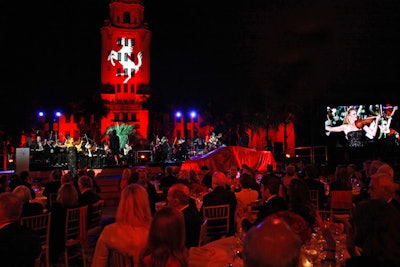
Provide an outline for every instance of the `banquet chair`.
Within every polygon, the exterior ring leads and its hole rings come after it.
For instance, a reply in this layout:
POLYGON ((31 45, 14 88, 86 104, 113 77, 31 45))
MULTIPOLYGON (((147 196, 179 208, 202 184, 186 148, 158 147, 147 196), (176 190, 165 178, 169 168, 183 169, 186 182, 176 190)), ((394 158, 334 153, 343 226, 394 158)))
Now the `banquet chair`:
POLYGON ((109 249, 108 264, 109 267, 133 267, 134 265, 134 263, 133 256, 126 254, 114 249, 109 249))
POLYGON ((85 241, 86 243, 87 225, 87 212, 88 206, 86 205, 80 207, 67 209, 66 221, 65 226, 65 246, 63 256, 64 264, 62 265, 68 267, 71 265, 69 263, 71 259, 82 258, 82 266, 86 267, 87 263, 86 256, 86 248, 85 241))
POLYGON ((338 221, 347 220, 351 218, 353 207, 352 190, 332 190, 330 193, 330 217, 332 221, 338 221))
POLYGON ((50 193, 49 196, 49 202, 48 200, 49 206, 48 205, 47 209, 51 209, 54 204, 55 202, 56 204, 57 197, 57 193, 50 193))
POLYGON ((208 221, 206 218, 201 225, 200 227, 199 236, 199 241, 198 245, 199 247, 206 244, 207 242, 207 229, 208 221))
POLYGON ((97 235, 101 232, 102 228, 102 217, 104 206, 104 200, 100 200, 95 203, 90 206, 92 207, 88 207, 88 212, 87 231, 87 235, 97 235))
POLYGON ((35 266, 42 266, 42 262, 43 256, 45 259, 45 266, 50 267, 49 243, 50 230, 51 216, 51 211, 46 213, 40 214, 38 215, 21 217, 20 220, 21 225, 33 230, 39 235, 41 243, 41 252, 36 262, 35 266))
POLYGON ((316 210, 320 209, 319 208, 319 201, 318 190, 314 190, 310 189, 309 191, 310 197, 310 199, 316 210))
POLYGON ((207 236, 213 239, 217 239, 227 235, 229 232, 230 208, 229 203, 225 205, 205 206, 203 208, 203 218, 207 220, 207 236))

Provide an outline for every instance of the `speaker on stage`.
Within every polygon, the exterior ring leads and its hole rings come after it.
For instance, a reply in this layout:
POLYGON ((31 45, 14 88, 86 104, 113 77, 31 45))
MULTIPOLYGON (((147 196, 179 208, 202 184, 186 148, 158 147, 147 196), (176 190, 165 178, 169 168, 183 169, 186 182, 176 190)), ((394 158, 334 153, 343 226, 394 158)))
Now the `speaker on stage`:
POLYGON ((284 161, 283 144, 282 142, 274 142, 273 150, 273 154, 276 162, 282 162, 284 161))

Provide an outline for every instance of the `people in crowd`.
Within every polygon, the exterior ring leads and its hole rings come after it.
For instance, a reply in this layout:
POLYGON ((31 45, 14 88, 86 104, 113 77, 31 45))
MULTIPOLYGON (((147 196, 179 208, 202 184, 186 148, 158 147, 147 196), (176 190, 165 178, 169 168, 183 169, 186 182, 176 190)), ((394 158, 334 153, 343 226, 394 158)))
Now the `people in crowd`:
POLYGON ((162 201, 158 195, 155 187, 150 181, 149 176, 148 178, 148 173, 145 169, 135 168, 133 172, 132 171, 132 175, 131 179, 132 183, 135 182, 141 185, 145 188, 148 195, 149 203, 151 211, 151 213, 153 216, 156 210, 156 202, 162 201), (137 181, 136 178, 132 178, 133 176, 137 176, 137 181))
POLYGON ((167 206, 162 208, 155 213, 151 226, 146 246, 140 258, 139 267, 188 267, 188 250, 185 244, 185 222, 183 213, 175 208, 167 206))
POLYGON ((65 225, 67 209, 79 207, 79 199, 78 192, 75 186, 71 183, 66 183, 61 186, 58 191, 56 201, 49 210, 51 213, 51 217, 50 240, 49 239, 50 247, 50 259, 52 263, 57 263, 59 256, 63 253, 65 246, 65 225))
POLYGON ((339 190, 352 190, 352 185, 350 181, 346 165, 344 164, 338 164, 335 171, 334 179, 335 180, 330 183, 330 191, 339 190))
POLYGON ((262 177, 260 183, 260 191, 262 196, 262 200, 259 205, 253 208, 253 209, 258 211, 255 216, 249 215, 242 223, 242 227, 244 231, 248 231, 247 230, 263 221, 266 217, 278 211, 283 210, 287 210, 287 203, 285 199, 279 195, 279 191, 281 183, 280 179, 276 176, 272 174, 267 174, 262 177))
POLYGON ((253 179, 248 173, 243 173, 238 180, 240 181, 240 186, 241 190, 239 192, 235 192, 236 197, 237 201, 237 205, 235 217, 236 223, 239 228, 241 227, 241 223, 242 219, 246 217, 247 213, 250 209, 250 204, 258 200, 259 196, 259 192, 256 190, 251 189, 251 186, 253 179))
POLYGON ((200 227, 203 222, 203 220, 195 204, 190 202, 189 188, 183 184, 177 183, 169 188, 167 196, 167 206, 170 206, 176 208, 182 212, 184 216, 186 229, 185 236, 186 236, 185 243, 187 248, 194 247, 198 246, 200 230, 200 227))
POLYGON ((395 192, 398 187, 396 183, 395 184, 391 175, 386 173, 376 173, 371 176, 370 186, 369 187, 369 191, 368 191, 371 199, 380 199, 386 202, 391 204, 395 207, 400 211, 400 203, 394 196, 395 192))
POLYGON ((7 192, 9 192, 10 191, 9 186, 9 180, 7 176, 8 175, 1 175, 0 178, 0 193, 7 192))
POLYGON ((171 186, 177 182, 177 178, 174 173, 173 171, 173 167, 169 165, 165 167, 165 174, 164 176, 160 178, 160 188, 167 188, 171 186))
MULTIPOLYGON (((140 184, 129 184, 122 191, 120 201, 117 209, 115 223, 106 225, 102 231, 97 241, 93 257, 92 267, 104 267, 108 266, 109 249, 114 249, 123 253, 133 256, 134 262, 134 266, 138 266, 140 254, 145 247, 148 238, 152 217, 149 204, 147 192, 140 184)), ((172 229, 169 234, 174 235, 181 230, 178 229, 172 229)), ((175 236, 170 238, 174 240, 175 236)))
POLYGON ((86 175, 90 177, 92 179, 93 185, 93 189, 95 193, 100 193, 101 191, 101 189, 97 182, 95 177, 96 175, 95 171, 93 169, 89 169, 86 171, 86 175))
POLYGON ((298 214, 302 216, 309 224, 312 229, 316 222, 316 208, 313 204, 310 198, 309 188, 308 187, 304 180, 300 179, 293 179, 290 183, 288 189, 288 210, 298 214))
POLYGON ((346 260, 345 267, 362 266, 400 266, 400 227, 400 213, 397 209, 382 199, 372 199, 359 202, 354 208, 349 229, 347 232, 347 249, 351 257, 346 260))
POLYGON ((281 267, 296 267, 300 266, 300 260, 302 241, 298 234, 294 232, 290 226, 286 223, 284 219, 272 215, 267 217, 256 227, 251 228, 247 233, 244 240, 243 251, 243 261, 245 267, 258 267, 262 266, 281 267))
POLYGON ((237 201, 235 193, 228 189, 227 188, 228 179, 224 173, 219 171, 215 171, 212 176, 212 186, 213 190, 203 196, 203 204, 200 213, 203 214, 203 207, 208 206, 220 205, 229 204, 230 206, 230 212, 229 217, 230 215, 229 226, 229 231, 228 235, 232 235, 236 232, 235 221, 235 213, 237 205, 237 201))
POLYGON ((35 260, 39 257, 41 250, 41 243, 39 235, 35 233, 31 230, 24 227, 20 224, 20 220, 23 203, 21 199, 15 194, 11 192, 0 193, 0 257, 2 266, 13 267, 35 267, 35 260))
POLYGON ((101 199, 100 195, 94 192, 93 183, 91 177, 87 176, 88 175, 83 175, 78 178, 79 198, 79 204, 82 206, 88 205, 89 207, 100 200, 102 200, 101 199))
POLYGON ((57 194, 58 190, 61 186, 61 178, 63 174, 62 170, 60 169, 55 169, 53 170, 52 170, 49 177, 49 181, 45 184, 45 186, 44 190, 42 194, 43 196, 47 197, 47 202, 46 200, 47 206, 48 207, 50 207, 50 194, 57 194))
POLYGON ((32 199, 34 199, 36 197, 36 193, 32 187, 32 186, 29 180, 30 178, 30 176, 29 171, 21 171, 19 175, 12 175, 11 179, 10 177, 10 182, 9 186, 11 191, 13 191, 16 187, 20 185, 24 185, 28 187, 31 192, 32 199))
POLYGON ((318 207, 316 207, 316 209, 323 210, 325 209, 328 202, 328 198, 326 194, 325 193, 325 184, 320 181, 320 177, 319 173, 318 168, 315 164, 307 164, 305 167, 305 175, 304 180, 310 190, 317 190, 318 194, 318 207))
POLYGON ((37 202, 30 202, 32 201, 31 192, 29 188, 27 186, 23 185, 18 185, 12 192, 15 194, 22 200, 23 204, 21 215, 22 216, 29 216, 42 214, 44 210, 44 208, 42 204, 37 202))
POLYGON ((126 187, 129 183, 129 179, 131 178, 132 171, 131 168, 127 168, 129 167, 125 168, 122 171, 121 177, 119 181, 119 188, 121 192, 125 186, 126 187))
POLYGON ((200 169, 201 183, 208 187, 207 188, 211 189, 212 187, 212 174, 208 166, 203 165, 200 169))
POLYGON ((281 183, 279 195, 285 199, 287 200, 287 189, 292 179, 298 179, 297 173, 297 169, 296 165, 291 163, 292 164, 288 164, 285 169, 285 174, 281 180, 282 181, 281 183))

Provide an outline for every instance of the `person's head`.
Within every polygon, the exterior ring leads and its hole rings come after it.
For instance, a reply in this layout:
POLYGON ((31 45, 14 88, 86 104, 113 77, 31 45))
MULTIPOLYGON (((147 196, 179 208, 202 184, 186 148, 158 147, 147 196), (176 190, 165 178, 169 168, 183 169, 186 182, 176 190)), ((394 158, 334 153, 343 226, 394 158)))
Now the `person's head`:
POLYGON ((29 172, 27 171, 22 171, 20 174, 20 179, 25 182, 28 182, 29 178, 29 172))
POLYGON ((0 194, 0 225, 6 224, 19 221, 20 216, 21 216, 23 203, 21 199, 15 194, 11 192, 5 192, 0 194))
POLYGON ((251 188, 252 185, 254 180, 253 179, 251 175, 247 173, 244 173, 240 176, 239 181, 240 179, 240 184, 242 188, 251 188))
POLYGON ((227 179, 226 175, 223 172, 217 171, 213 173, 212 178, 212 187, 215 188, 219 186, 225 187, 227 184, 227 179))
POLYGON ((92 190, 93 188, 93 183, 92 178, 86 175, 85 175, 78 177, 78 182, 79 190, 82 192, 88 190, 92 190))
POLYGON ((385 173, 378 173, 371 175, 371 179, 368 191, 370 195, 371 199, 381 199, 385 201, 388 201, 393 195, 396 189, 396 185, 393 181, 393 179, 389 174, 385 173))
POLYGON ((75 207, 79 204, 79 198, 78 193, 75 187, 72 183, 66 183, 61 186, 58 190, 57 197, 57 201, 61 206, 66 208, 75 207))
POLYGON ((122 190, 119 204, 117 209, 116 218, 116 222, 120 222, 129 224, 135 226, 149 226, 152 218, 149 201, 148 195, 146 190, 142 185, 136 184, 129 184, 122 190))
POLYGON ((189 189, 185 184, 181 183, 179 183, 172 185, 169 189, 167 195, 167 200, 168 206, 171 206, 176 208, 184 206, 189 204, 190 196, 189 189))
POLYGON ((149 266, 159 267, 165 266, 169 256, 173 256, 182 261, 180 266, 187 266, 187 256, 186 258, 187 250, 185 244, 185 223, 183 213, 176 208, 167 206, 162 208, 155 213, 150 229, 146 248, 144 254, 151 255, 150 263, 149 266))
POLYGON ((61 169, 54 169, 53 171, 52 169, 50 176, 50 180, 55 181, 60 181, 63 174, 63 173, 61 169))
POLYGON ((296 176, 297 170, 295 165, 294 164, 291 164, 287 165, 287 166, 285 170, 287 176, 296 176))
POLYGON ((245 237, 243 249, 243 259, 245 267, 263 267, 267 266, 274 267, 298 267, 302 242, 298 234, 295 233, 285 221, 284 219, 271 215, 255 227, 250 228, 245 237))
POLYGON ((276 212, 272 215, 270 216, 275 216, 284 220, 296 234, 298 234, 303 244, 309 240, 311 239, 312 234, 312 230, 308 222, 300 215, 294 212, 286 210, 281 210, 276 212))
MULTIPOLYGON (((400 262, 400 226, 400 213, 394 206, 380 199, 373 199, 364 201, 358 203, 354 209, 351 220, 352 230, 348 234, 349 237, 354 245, 362 249, 362 255, 383 261, 394 262, 396 267, 400 262)), ((353 247, 348 249, 352 251, 353 247)))
POLYGON ((263 176, 260 182, 260 189, 262 196, 264 200, 268 199, 271 195, 278 195, 280 186, 281 183, 279 178, 272 174, 267 174, 263 176))
POLYGON ((166 166, 165 170, 165 174, 168 176, 169 175, 173 175, 173 167, 171 166, 166 166))
POLYGON ((376 173, 385 173, 387 174, 394 179, 394 170, 392 166, 387 163, 382 164, 377 170, 376 173))
POLYGON ((16 187, 12 192, 18 196, 22 201, 25 205, 26 204, 30 202, 32 198, 30 189, 26 186, 24 185, 20 185, 16 187))
POLYGON ((294 203, 299 204, 299 203, 308 204, 310 201, 310 197, 309 188, 307 184, 304 180, 300 179, 292 179, 287 189, 288 198, 290 203, 294 203))
POLYGON ((69 184, 73 183, 73 180, 71 175, 68 171, 67 173, 63 174, 61 178, 61 184, 69 184))
POLYGON ((358 119, 357 110, 354 108, 350 108, 346 113, 345 117, 343 121, 344 124, 354 124, 357 119, 358 119))

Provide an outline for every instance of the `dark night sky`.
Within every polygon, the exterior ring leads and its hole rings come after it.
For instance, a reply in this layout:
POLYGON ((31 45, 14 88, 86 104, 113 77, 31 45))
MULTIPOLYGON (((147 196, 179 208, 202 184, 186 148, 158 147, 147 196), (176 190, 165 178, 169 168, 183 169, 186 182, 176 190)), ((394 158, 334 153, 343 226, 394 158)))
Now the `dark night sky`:
MULTIPOLYGON (((392 101, 399 88, 399 58, 396 52, 400 46, 398 35, 400 31, 399 12, 400 2, 395 0, 358 1, 354 0, 338 1, 303 1, 251 0, 238 3, 234 1, 217 1, 196 1, 178 0, 174 1, 144 0, 145 13, 152 31, 151 64, 151 83, 154 99, 161 99, 175 105, 195 106, 212 101, 228 107, 239 99, 244 106, 259 105, 266 98, 303 104, 328 102, 338 104, 351 104, 355 101, 392 101)), ((3 4, 1 17, 2 57, 1 64, 2 78, 1 126, 5 128, 18 126, 20 120, 28 116, 25 112, 41 106, 53 109, 68 102, 86 98, 98 92, 100 83, 100 28, 109 13, 107 0, 20 1, 13 1, 3 4), (12 104, 11 110, 18 115, 11 118, 4 104, 12 104)))

